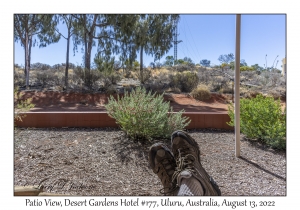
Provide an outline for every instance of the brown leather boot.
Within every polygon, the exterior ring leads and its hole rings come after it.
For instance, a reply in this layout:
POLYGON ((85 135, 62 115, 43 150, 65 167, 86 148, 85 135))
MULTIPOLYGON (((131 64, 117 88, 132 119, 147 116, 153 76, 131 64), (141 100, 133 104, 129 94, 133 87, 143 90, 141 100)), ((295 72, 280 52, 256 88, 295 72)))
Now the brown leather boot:
MULTIPOLYGON (((200 150, 198 145, 196 141, 187 133, 183 131, 174 131, 171 137, 172 148, 172 152, 176 160, 176 164, 177 166, 173 175, 173 180, 175 179, 180 180, 187 177, 186 175, 191 174, 193 178, 197 179, 200 183, 202 187, 203 191, 202 195, 209 196, 214 196, 221 195, 221 192, 218 186, 212 178, 208 174, 201 164, 200 159, 200 150), (186 174, 183 178, 182 174, 186 174)), ((191 179, 191 185, 195 181, 191 179)), ((198 195, 196 190, 194 195, 198 195)), ((193 187, 186 186, 192 189, 193 187)), ((184 182, 188 184, 190 182, 184 182)))
POLYGON ((172 181, 172 177, 175 170, 176 164, 176 162, 173 155, 167 146, 161 143, 157 143, 153 145, 152 145, 149 152, 149 162, 152 169, 154 173, 158 175, 159 179, 160 178, 163 185, 163 189, 160 192, 165 195, 177 195, 178 189, 178 187, 176 187, 176 180, 172 181))

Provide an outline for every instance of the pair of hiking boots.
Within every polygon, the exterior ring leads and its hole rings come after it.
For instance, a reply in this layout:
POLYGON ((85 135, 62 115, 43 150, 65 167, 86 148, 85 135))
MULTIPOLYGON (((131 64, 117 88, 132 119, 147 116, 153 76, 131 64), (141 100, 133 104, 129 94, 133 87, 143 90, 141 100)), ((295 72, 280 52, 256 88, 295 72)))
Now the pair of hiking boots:
POLYGON ((199 147, 195 140, 187 133, 179 130, 174 132, 171 136, 171 142, 172 152, 168 147, 162 143, 157 143, 151 146, 149 153, 149 162, 152 169, 154 173, 158 175, 164 187, 162 193, 166 195, 193 195, 216 196, 221 195, 220 189, 213 179, 210 177, 202 166, 200 160, 200 152, 199 147), (180 188, 182 184, 183 178, 192 178, 194 182, 187 182, 187 186, 185 186, 188 190, 188 193, 182 193, 180 188), (202 188, 192 192, 188 189, 191 189, 199 183, 202 188))

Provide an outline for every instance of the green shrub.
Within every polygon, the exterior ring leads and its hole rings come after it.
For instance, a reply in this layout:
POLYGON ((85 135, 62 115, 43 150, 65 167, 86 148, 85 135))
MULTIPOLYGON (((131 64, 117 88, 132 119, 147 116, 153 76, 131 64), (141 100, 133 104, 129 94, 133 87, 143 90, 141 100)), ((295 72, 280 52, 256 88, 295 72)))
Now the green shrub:
POLYGON ((105 106, 108 112, 109 116, 113 117, 120 126, 122 130, 126 132, 129 137, 136 139, 146 139, 150 140, 154 138, 169 138, 172 132, 176 130, 183 129, 187 126, 190 122, 187 117, 182 117, 183 110, 179 112, 174 113, 168 102, 164 102, 163 95, 156 94, 152 94, 150 90, 147 94, 144 88, 137 87, 135 91, 134 89, 130 94, 125 91, 124 97, 120 98, 118 94, 117 100, 111 96, 110 97, 107 105, 105 106))
POLYGON ((105 93, 109 95, 114 94, 118 93, 117 92, 117 88, 113 85, 110 86, 109 86, 105 89, 105 93))
POLYGON ((105 90, 109 89, 111 87, 109 86, 115 85, 120 81, 121 81, 122 78, 121 77, 118 73, 111 73, 109 74, 101 74, 103 85, 105 90))
POLYGON ((185 92, 191 92, 194 88, 198 86, 199 82, 199 78, 197 74, 195 73, 190 72, 186 72, 185 74, 184 72, 181 79, 182 83, 182 87, 183 87, 182 91, 185 92))
POLYGON ((240 71, 254 71, 255 69, 253 67, 245 66, 241 66, 240 69, 240 71))
MULTIPOLYGON (((286 111, 282 112, 280 103, 280 99, 275 101, 273 97, 265 97, 260 94, 254 98, 250 99, 240 99, 240 126, 241 132, 249 138, 261 140, 264 143, 278 149, 286 149, 286 111)), ((232 120, 228 123, 230 126, 234 126, 234 111, 233 104, 229 104, 229 115, 232 120)))
POLYGON ((198 73, 188 72, 184 72, 182 73, 178 73, 174 75, 170 75, 171 83, 170 81, 170 86, 175 88, 179 88, 182 92, 190 92, 195 88, 196 88, 199 83, 199 78, 197 74, 198 73))
POLYGON ((32 99, 32 98, 27 99, 23 100, 21 96, 25 94, 20 92, 18 87, 15 87, 14 90, 14 122, 18 121, 22 121, 23 118, 26 117, 26 114, 22 113, 28 111, 35 106, 31 103, 32 99))
POLYGON ((194 99, 202 101, 207 100, 211 98, 211 95, 209 90, 207 86, 202 84, 200 85, 198 85, 197 88, 193 89, 191 93, 191 95, 194 99))
POLYGON ((142 84, 143 84, 149 80, 151 76, 151 70, 144 68, 146 69, 142 69, 142 71, 138 70, 137 73, 136 71, 137 77, 142 84))

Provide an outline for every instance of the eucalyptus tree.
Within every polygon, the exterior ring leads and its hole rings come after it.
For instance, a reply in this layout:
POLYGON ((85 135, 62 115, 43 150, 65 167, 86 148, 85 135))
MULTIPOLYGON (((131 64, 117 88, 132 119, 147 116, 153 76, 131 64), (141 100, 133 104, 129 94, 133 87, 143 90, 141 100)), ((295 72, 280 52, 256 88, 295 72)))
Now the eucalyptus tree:
POLYGON ((62 37, 67 40, 66 61, 65 74, 65 88, 67 91, 68 87, 68 79, 69 61, 69 56, 70 40, 73 35, 77 33, 78 27, 77 23, 75 21, 73 16, 71 15, 61 14, 63 15, 58 15, 60 21, 62 21, 62 23, 66 25, 67 29, 67 34, 65 37, 56 27, 56 30, 61 36, 62 37))
POLYGON ((97 14, 81 14, 77 15, 72 15, 76 21, 79 30, 75 37, 75 47, 77 50, 77 45, 82 44, 84 45, 84 64, 85 68, 90 70, 91 62, 91 55, 92 47, 96 45, 95 44, 94 38, 95 38, 97 20, 99 15, 97 14))
POLYGON ((57 19, 53 15, 45 14, 14 14, 14 38, 15 42, 19 41, 24 48, 25 54, 25 69, 24 69, 26 89, 29 89, 29 75, 30 69, 31 51, 31 47, 37 45, 40 47, 45 47, 52 43, 58 42, 60 38, 60 35, 56 33, 55 28, 57 24, 57 19))
POLYGON ((166 58, 166 61, 164 63, 165 66, 173 66, 174 64, 174 57, 172 56, 166 56, 165 60, 166 58))
POLYGON ((221 63, 221 64, 225 63, 226 64, 230 64, 231 61, 232 63, 235 59, 234 55, 235 54, 231 53, 229 54, 225 55, 227 54, 221 55, 220 55, 218 59, 221 63))
POLYGON ((173 14, 174 15, 158 14, 149 14, 147 15, 140 15, 139 19, 136 23, 132 39, 135 45, 137 50, 139 50, 140 54, 140 61, 141 81, 143 84, 142 68, 143 70, 143 54, 144 52, 148 55, 154 56, 154 61, 159 59, 172 47, 175 25, 179 19, 179 15, 173 14))
POLYGON ((212 61, 206 59, 202 59, 200 62, 201 65, 205 67, 209 67, 210 66, 210 62, 212 61))
MULTIPOLYGON (((76 20, 78 27, 78 32, 75 38, 75 47, 80 44, 84 45, 84 64, 85 68, 90 72, 91 66, 91 57, 92 47, 97 45, 95 40, 98 40, 97 48, 97 52, 98 56, 108 56, 112 54, 116 54, 120 53, 120 50, 125 50, 128 44, 125 37, 129 37, 133 30, 133 26, 137 15, 126 15, 122 14, 118 15, 106 14, 80 14, 78 15, 72 15, 76 20)), ((90 84, 89 77, 86 82, 90 84)))

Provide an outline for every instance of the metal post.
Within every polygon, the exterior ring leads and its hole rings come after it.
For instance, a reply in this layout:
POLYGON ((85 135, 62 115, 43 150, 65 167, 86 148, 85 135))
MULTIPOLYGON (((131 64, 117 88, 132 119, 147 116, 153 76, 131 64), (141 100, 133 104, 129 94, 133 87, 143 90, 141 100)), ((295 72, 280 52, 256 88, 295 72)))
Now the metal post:
MULTIPOLYGON (((175 28, 173 36, 174 40, 173 43, 174 41, 174 66, 177 60, 177 44, 183 41, 181 40, 178 41, 177 39, 178 33, 177 27, 178 25, 178 19, 174 22, 175 28)), ((177 66, 176 69, 177 71, 177 66)))
POLYGON ((236 40, 235 59, 235 101, 234 99, 235 107, 235 153, 236 157, 239 157, 240 155, 240 42, 241 22, 241 16, 242 15, 238 14, 236 16, 236 40))

